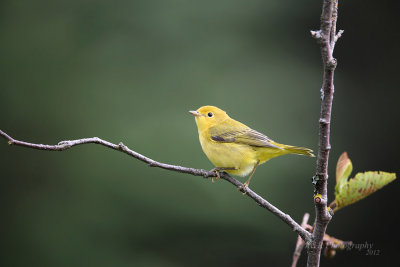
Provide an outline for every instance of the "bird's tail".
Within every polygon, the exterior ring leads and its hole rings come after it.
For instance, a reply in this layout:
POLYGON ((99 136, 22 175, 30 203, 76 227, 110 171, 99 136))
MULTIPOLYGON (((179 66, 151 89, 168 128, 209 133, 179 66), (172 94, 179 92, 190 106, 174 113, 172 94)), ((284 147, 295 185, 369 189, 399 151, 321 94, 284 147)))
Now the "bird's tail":
POLYGON ((287 154, 293 154, 306 155, 311 157, 315 157, 314 153, 313 155, 313 150, 307 148, 301 147, 292 146, 288 145, 280 145, 281 148, 284 149, 285 152, 287 152, 287 154))

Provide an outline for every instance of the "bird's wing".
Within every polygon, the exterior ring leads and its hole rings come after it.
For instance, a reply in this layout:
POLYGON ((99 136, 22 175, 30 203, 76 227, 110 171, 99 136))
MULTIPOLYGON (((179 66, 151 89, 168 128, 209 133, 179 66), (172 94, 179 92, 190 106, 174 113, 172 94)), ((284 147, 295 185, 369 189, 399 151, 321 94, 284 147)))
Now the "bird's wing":
POLYGON ((282 149, 272 143, 273 141, 263 134, 256 131, 252 129, 247 127, 239 129, 231 126, 225 126, 223 127, 219 126, 217 127, 210 127, 209 132, 210 136, 213 141, 224 143, 238 143, 256 147, 266 147, 275 148, 282 149))

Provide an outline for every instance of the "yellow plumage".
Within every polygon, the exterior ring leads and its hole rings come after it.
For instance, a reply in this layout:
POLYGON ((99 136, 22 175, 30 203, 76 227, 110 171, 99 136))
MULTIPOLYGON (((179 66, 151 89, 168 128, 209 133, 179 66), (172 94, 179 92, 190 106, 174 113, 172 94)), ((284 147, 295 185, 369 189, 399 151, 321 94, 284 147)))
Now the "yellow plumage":
POLYGON ((204 106, 195 111, 190 111, 195 117, 201 145, 204 152, 212 163, 217 167, 215 170, 223 170, 234 175, 244 176, 252 173, 244 186, 248 186, 252 175, 258 165, 262 164, 272 158, 287 154, 298 154, 312 156, 313 158, 312 150, 307 148, 285 145, 274 142, 266 136, 231 118, 227 115, 225 111, 213 106, 204 106))

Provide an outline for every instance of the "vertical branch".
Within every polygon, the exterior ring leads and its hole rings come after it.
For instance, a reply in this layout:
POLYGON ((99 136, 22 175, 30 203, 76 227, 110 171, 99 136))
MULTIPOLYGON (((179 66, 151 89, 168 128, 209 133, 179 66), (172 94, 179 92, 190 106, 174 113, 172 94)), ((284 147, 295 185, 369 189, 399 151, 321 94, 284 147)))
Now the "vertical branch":
MULTIPOLYGON (((301 255, 301 253, 305 245, 305 241, 300 237, 302 236, 298 236, 298 237, 294 253, 293 254, 292 263, 291 267, 296 267, 297 265, 297 263, 301 255)), ((302 220, 301 227, 305 229, 307 225, 309 218, 310 214, 309 213, 305 213, 302 220)))
POLYGON ((332 105, 334 89, 334 72, 337 63, 333 56, 333 52, 335 43, 343 31, 340 31, 336 36, 336 30, 337 10, 338 0, 324 0, 322 9, 320 31, 311 31, 312 36, 319 42, 323 64, 323 82, 321 90, 321 109, 319 123, 319 145, 317 162, 316 173, 313 179, 315 197, 314 198, 315 210, 316 214, 315 227, 312 236, 312 241, 308 248, 308 266, 319 266, 321 250, 323 242, 323 238, 328 224, 331 219, 331 215, 327 209, 327 193, 328 165, 329 153, 331 148, 330 141, 330 128, 332 105))
POLYGON ((337 0, 334 0, 332 14, 332 19, 331 17, 332 24, 330 34, 330 46, 333 53, 334 44, 335 44, 336 25, 337 18, 338 12, 338 4, 337 0))

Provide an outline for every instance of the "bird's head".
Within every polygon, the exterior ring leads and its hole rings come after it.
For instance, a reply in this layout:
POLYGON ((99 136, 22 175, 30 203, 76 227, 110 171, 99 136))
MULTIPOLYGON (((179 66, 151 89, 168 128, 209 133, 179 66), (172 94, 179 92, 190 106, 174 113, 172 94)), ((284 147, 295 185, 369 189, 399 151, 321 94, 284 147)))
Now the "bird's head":
POLYGON ((196 123, 199 131, 202 131, 207 129, 220 123, 229 118, 229 117, 226 112, 214 106, 204 106, 202 107, 201 107, 195 111, 189 111, 191 114, 195 116, 196 123))

